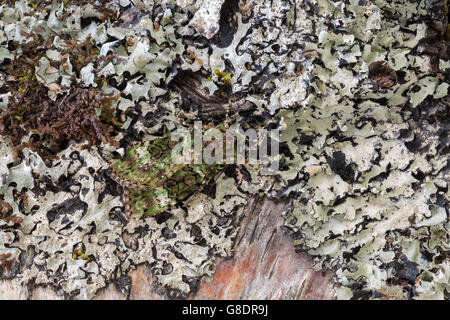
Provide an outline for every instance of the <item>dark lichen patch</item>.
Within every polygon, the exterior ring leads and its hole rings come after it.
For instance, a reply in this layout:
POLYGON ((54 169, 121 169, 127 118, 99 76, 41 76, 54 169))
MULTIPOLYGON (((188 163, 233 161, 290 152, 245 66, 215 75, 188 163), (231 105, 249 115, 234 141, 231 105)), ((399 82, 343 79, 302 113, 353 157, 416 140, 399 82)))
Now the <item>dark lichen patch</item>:
POLYGON ((233 37, 237 30, 237 24, 236 13, 239 12, 239 0, 225 0, 222 6, 220 14, 219 29, 217 33, 210 41, 217 43, 220 48, 224 48, 229 46, 233 42, 233 37))
POLYGON ((337 151, 339 152, 333 152, 333 153, 332 157, 330 157, 326 156, 327 163, 328 163, 332 171, 339 175, 342 179, 348 183, 351 183, 355 181, 355 171, 354 169, 355 165, 349 164, 346 161, 345 154, 341 152, 337 151))
POLYGON ((51 223, 57 218, 61 216, 69 215, 73 215, 76 211, 80 210, 84 212, 85 213, 87 209, 87 204, 83 202, 78 198, 75 198, 64 201, 63 203, 59 204, 55 207, 49 211, 47 213, 48 222, 51 223))

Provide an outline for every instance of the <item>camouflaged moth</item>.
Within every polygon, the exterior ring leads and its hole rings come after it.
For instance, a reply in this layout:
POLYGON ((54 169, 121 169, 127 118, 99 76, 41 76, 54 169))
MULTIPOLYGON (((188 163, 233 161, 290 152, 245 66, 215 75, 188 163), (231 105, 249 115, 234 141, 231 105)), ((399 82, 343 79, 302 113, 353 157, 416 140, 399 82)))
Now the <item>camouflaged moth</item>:
POLYGON ((154 216, 166 210, 171 206, 187 198, 200 189, 225 168, 225 164, 174 164, 171 153, 177 142, 168 137, 153 140, 131 147, 123 159, 114 159, 111 164, 111 176, 121 185, 125 187, 124 199, 127 213, 133 216, 142 217, 154 216))

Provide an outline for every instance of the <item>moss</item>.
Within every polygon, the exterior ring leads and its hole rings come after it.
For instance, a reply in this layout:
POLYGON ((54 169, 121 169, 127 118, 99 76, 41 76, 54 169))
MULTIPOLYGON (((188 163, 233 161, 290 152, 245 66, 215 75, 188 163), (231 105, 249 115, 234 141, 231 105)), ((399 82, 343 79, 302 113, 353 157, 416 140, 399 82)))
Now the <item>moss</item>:
MULTIPOLYGON (((121 123, 115 118, 115 110, 112 106, 113 101, 117 100, 119 96, 111 97, 105 96, 100 86, 96 88, 84 88, 74 84, 69 93, 61 94, 53 101, 48 95, 48 88, 43 84, 39 83, 35 71, 39 66, 39 62, 48 49, 57 50, 53 43, 53 38, 45 40, 38 36, 33 36, 33 41, 21 46, 23 53, 8 64, 0 66, 0 71, 4 72, 9 80, 0 89, 0 93, 12 92, 6 110, 0 110, 0 133, 11 138, 15 146, 21 145, 22 138, 32 132, 39 134, 39 138, 34 137, 30 143, 31 147, 45 157, 49 157, 64 148, 71 139, 79 140, 86 139, 92 144, 98 144, 102 142, 114 145, 118 144, 113 138, 113 126, 120 127, 121 123), (99 116, 96 112, 97 109, 101 111, 99 116)), ((89 63, 96 61, 99 51, 89 37, 81 42, 74 40, 67 40, 68 49, 60 51, 61 56, 68 55, 75 74, 79 76, 82 68, 89 63)), ((50 65, 56 69, 60 68, 61 62, 51 60, 50 65)), ((105 84, 105 79, 100 79, 101 84, 105 84)), ((101 59, 108 60, 108 56, 101 59)))
POLYGON ((232 79, 232 75, 231 74, 224 71, 219 71, 217 68, 214 72, 217 76, 220 83, 225 86, 230 86, 231 84, 232 79))
POLYGON ((72 258, 75 260, 79 258, 86 261, 90 261, 90 258, 88 254, 83 251, 85 250, 81 249, 77 249, 73 251, 72 258))

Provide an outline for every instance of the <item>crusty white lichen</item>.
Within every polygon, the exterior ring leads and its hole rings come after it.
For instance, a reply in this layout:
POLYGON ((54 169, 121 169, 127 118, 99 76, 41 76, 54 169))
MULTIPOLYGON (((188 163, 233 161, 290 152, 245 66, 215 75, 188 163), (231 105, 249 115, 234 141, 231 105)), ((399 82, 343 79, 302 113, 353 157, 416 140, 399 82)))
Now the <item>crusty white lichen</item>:
POLYGON ((225 0, 201 0, 197 1, 183 0, 178 0, 177 3, 179 6, 193 10, 194 15, 190 23, 194 28, 198 32, 203 35, 207 39, 211 39, 219 30, 220 13, 223 4, 225 0))

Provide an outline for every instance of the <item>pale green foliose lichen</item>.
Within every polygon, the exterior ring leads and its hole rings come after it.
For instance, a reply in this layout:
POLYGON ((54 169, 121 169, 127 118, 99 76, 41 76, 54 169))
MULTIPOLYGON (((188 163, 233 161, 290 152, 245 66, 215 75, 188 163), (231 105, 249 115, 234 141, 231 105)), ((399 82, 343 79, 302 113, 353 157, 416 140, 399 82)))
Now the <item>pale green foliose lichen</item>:
MULTIPOLYGON (((289 203, 281 214, 295 237, 295 247, 314 257, 316 270, 334 268, 339 298, 385 298, 448 299, 450 294, 449 235, 449 175, 448 156, 449 60, 443 55, 436 59, 427 54, 427 21, 439 15, 429 0, 349 1, 236 1, 239 9, 228 23, 234 26, 229 39, 220 40, 219 17, 224 1, 180 1, 126 0, 110 1, 107 7, 121 19, 105 18, 96 6, 54 3, 34 10, 28 1, 20 0, 12 5, 0 4, 0 63, 12 59, 36 32, 45 40, 53 36, 54 50, 48 50, 37 62, 36 79, 47 88, 50 99, 67 94, 75 83, 87 88, 100 87, 107 96, 117 97, 112 106, 122 117, 123 122, 115 139, 122 142, 120 149, 104 144, 86 147, 83 142, 73 142, 53 160, 45 160, 26 146, 19 154, 5 138, 0 144, 0 209, 16 219, 0 219, 0 254, 16 264, 0 276, 5 278, 18 277, 24 284, 51 285, 78 299, 91 299, 98 290, 143 263, 149 264, 161 285, 185 296, 193 289, 190 280, 213 274, 216 256, 231 256, 241 208, 250 196, 261 193, 289 203), (282 145, 280 173, 273 176, 261 175, 261 167, 247 164, 237 167, 234 174, 222 172, 215 177, 214 190, 200 189, 185 200, 173 204, 158 218, 132 219, 126 216, 122 186, 117 186, 109 174, 112 158, 125 157, 131 146, 159 138, 178 128, 189 127, 199 114, 193 103, 171 87, 174 78, 185 71, 204 75, 203 87, 212 95, 229 89, 229 95, 241 98, 255 106, 252 115, 235 113, 226 115, 231 126, 241 123, 279 128, 282 145), (83 63, 79 76, 74 71, 74 60, 58 54, 68 46, 62 36, 78 41, 89 40, 97 51, 93 60, 83 63), (227 87, 218 85, 216 74, 227 75, 227 87), (82 22, 58 17, 84 17, 82 22), (16 43, 17 49, 11 51, 11 42, 16 43)), ((10 93, 1 91, 0 108, 6 108, 10 93)), ((0 73, 0 86, 11 80, 0 73)))

